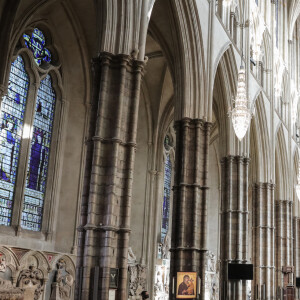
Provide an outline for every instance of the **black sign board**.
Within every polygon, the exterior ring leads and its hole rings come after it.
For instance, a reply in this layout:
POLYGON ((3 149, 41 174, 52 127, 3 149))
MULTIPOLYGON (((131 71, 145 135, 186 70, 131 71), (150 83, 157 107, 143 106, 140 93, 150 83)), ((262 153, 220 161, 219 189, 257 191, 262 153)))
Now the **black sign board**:
POLYGON ((244 264, 232 263, 228 263, 228 280, 253 280, 253 264, 244 264))
POLYGON ((109 288, 113 289, 117 289, 118 287, 118 282, 119 270, 116 268, 111 268, 110 271, 110 283, 109 288))

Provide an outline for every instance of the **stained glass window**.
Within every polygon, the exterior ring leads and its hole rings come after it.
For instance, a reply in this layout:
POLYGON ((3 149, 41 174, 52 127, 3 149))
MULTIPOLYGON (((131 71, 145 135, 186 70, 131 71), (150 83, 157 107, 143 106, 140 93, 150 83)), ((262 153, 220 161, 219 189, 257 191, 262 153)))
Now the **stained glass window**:
POLYGON ((11 66, 8 87, 8 93, 3 99, 1 106, 0 123, 0 128, 1 132, 0 137, 0 224, 8 226, 11 224, 11 218, 13 201, 15 186, 16 176, 18 164, 23 127, 23 123, 26 103, 29 83, 29 79, 24 67, 24 63, 22 57, 18 56, 11 66))
MULTIPOLYGON (((166 157, 164 168, 164 189, 163 202, 162 221, 161 238, 161 242, 163 242, 165 237, 167 234, 169 227, 170 204, 171 189, 172 171, 172 165, 170 157, 170 156, 169 152, 166 157)), ((170 140, 168 136, 166 136, 164 143, 166 150, 167 150, 171 149, 169 144, 170 140)))
POLYGON ((32 52, 34 56, 35 60, 38 65, 40 65, 43 61, 49 63, 51 62, 51 53, 45 46, 46 42, 44 34, 38 28, 34 28, 33 32, 32 32, 31 36, 27 35, 28 34, 23 34, 23 36, 25 43, 26 47, 30 49, 32 52))
POLYGON ((279 25, 279 1, 277 0, 275 1, 276 9, 275 15, 276 21, 276 45, 278 48, 278 41, 279 25))
POLYGON ((45 192, 48 169, 51 138, 53 125, 55 104, 56 97, 55 92, 52 86, 52 81, 50 75, 48 75, 42 80, 38 90, 35 111, 35 116, 33 126, 33 134, 31 144, 31 148, 27 171, 27 176, 23 209, 21 226, 26 229, 37 231, 41 231, 41 226, 45 192))

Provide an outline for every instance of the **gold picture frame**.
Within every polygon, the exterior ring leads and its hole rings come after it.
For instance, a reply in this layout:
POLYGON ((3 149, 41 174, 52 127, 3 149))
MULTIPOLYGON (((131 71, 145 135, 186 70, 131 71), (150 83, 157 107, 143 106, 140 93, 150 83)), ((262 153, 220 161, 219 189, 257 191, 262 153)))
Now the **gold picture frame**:
POLYGON ((193 299, 197 298, 197 273, 195 272, 177 272, 176 296, 177 299, 193 299))

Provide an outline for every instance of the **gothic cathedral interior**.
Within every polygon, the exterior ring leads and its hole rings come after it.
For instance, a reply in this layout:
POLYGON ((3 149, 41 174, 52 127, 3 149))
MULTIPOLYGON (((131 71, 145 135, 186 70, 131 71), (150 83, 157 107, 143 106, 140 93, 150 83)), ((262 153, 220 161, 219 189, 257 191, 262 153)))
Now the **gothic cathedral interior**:
POLYGON ((300 298, 300 0, 0 0, 0 300, 165 300, 186 299, 209 300, 295 300, 300 298))

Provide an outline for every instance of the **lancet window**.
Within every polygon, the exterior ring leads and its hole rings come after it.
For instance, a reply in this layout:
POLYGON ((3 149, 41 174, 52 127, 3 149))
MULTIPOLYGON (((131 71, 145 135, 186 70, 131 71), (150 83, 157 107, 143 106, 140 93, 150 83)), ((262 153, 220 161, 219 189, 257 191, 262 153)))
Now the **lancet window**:
POLYGON ((17 225, 25 229, 33 231, 41 231, 45 204, 45 197, 47 189, 48 173, 51 152, 55 113, 56 109, 57 89, 53 84, 53 79, 58 76, 55 67, 49 68, 52 62, 52 54, 46 46, 46 39, 44 34, 39 28, 33 28, 28 34, 24 33, 20 42, 23 47, 18 53, 17 57, 12 62, 9 76, 7 94, 2 98, 0 120, 0 204, 0 225, 17 225), (40 75, 28 75, 29 65, 38 70, 31 73, 40 75), (23 186, 22 191, 17 196, 15 191, 17 186, 23 186), (36 66, 30 64, 30 60, 35 60, 36 66), (23 172, 19 172, 20 166, 23 166, 23 172), (14 209, 15 202, 20 209, 14 209), (12 219, 16 220, 16 224, 12 224, 12 219))

